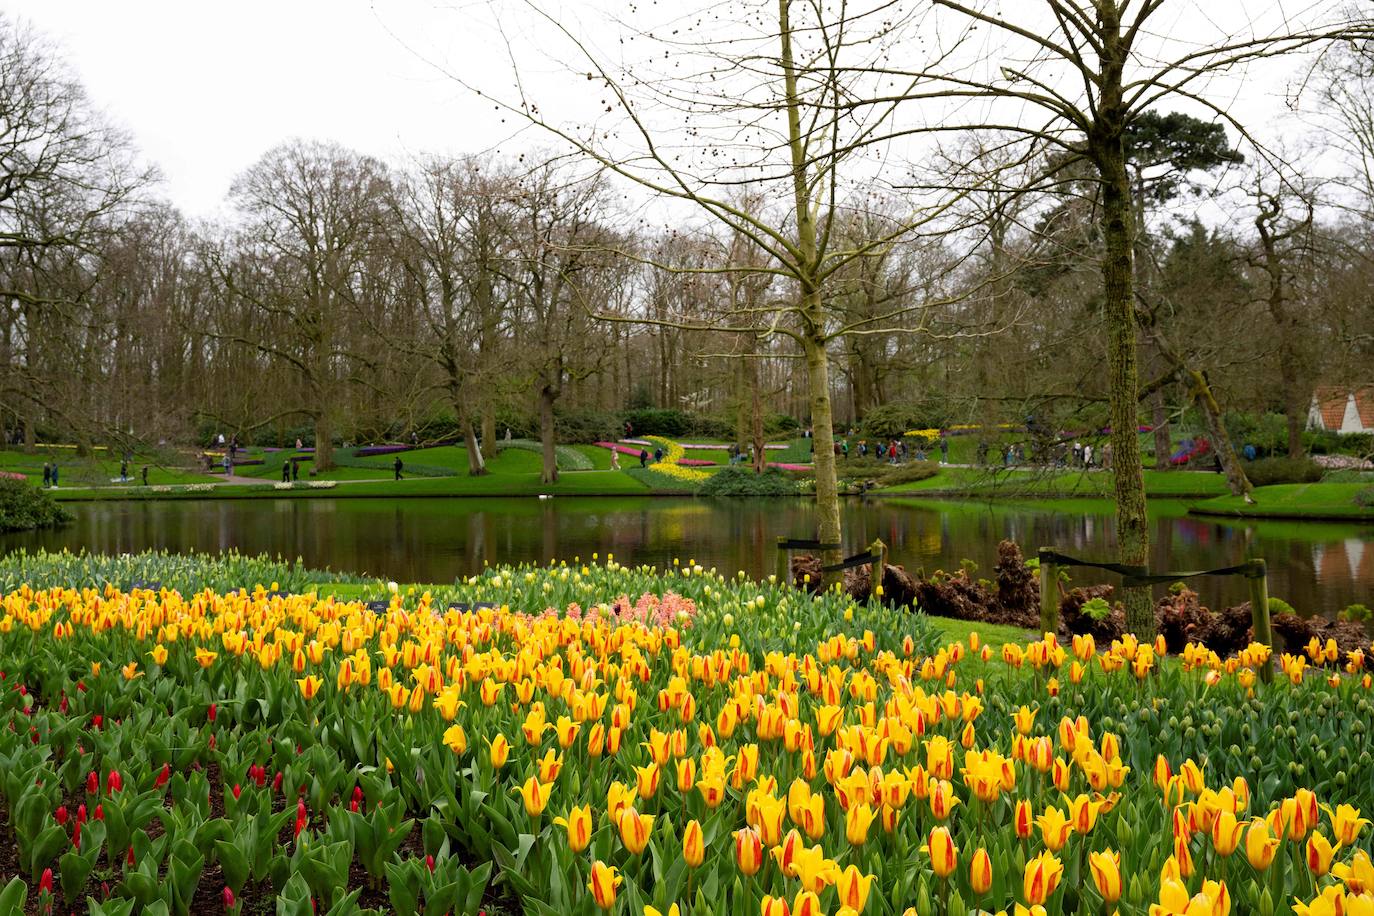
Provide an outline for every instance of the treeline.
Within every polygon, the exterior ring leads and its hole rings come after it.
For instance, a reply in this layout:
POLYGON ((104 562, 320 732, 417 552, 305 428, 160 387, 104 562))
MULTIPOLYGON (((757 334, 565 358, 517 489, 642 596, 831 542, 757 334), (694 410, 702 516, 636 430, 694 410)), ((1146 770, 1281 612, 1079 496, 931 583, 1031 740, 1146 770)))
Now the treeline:
MULTIPOLYGON (((223 221, 195 223, 157 197, 156 172, 139 166, 131 141, 106 123, 42 37, 7 18, 0 21, 0 235, 0 417, 8 440, 194 444, 226 432, 245 442, 313 444, 323 468, 335 443, 449 437, 490 443, 507 429, 546 440, 614 435, 628 410, 676 410, 715 435, 750 436, 810 422, 807 375, 796 340, 763 327, 732 327, 735 317, 797 295, 795 280, 760 268, 756 247, 709 224, 653 229, 621 186, 603 172, 535 151, 515 159, 423 157, 389 163, 327 142, 290 141, 269 151, 234 181, 223 221)), ((870 245, 903 207, 901 198, 871 194, 843 208, 843 221, 825 229, 863 249, 827 285, 827 320, 863 333, 835 333, 829 346, 835 422, 847 426, 886 404, 918 427, 1033 422, 1049 429, 1100 429, 1108 422, 1097 181, 1080 165, 1044 154, 1013 162, 989 136, 976 137, 958 158, 999 176, 961 196, 949 230, 870 245)), ((1127 150, 1138 217, 1136 294, 1143 421, 1163 430, 1185 415, 1202 425, 1224 412, 1283 413, 1295 452, 1314 386, 1373 380, 1374 182, 1307 183, 1244 160, 1219 124, 1167 113, 1136 121, 1127 150)), ((1355 47, 1332 65, 1328 91, 1374 99, 1367 55, 1355 47)), ((763 212, 779 203, 743 195, 739 206, 763 212)), ((469 448, 474 472, 481 471, 481 449, 469 448)), ((1336 124, 1332 137, 1359 146, 1336 124)))

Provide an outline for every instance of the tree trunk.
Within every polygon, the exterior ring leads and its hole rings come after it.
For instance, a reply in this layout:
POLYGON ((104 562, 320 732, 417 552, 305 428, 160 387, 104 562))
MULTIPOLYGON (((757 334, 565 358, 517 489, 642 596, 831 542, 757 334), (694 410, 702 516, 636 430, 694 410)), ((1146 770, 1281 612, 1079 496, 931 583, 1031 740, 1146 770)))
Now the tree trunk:
POLYGON ((757 359, 750 359, 748 368, 749 386, 751 398, 752 430, 752 439, 754 447, 753 469, 756 474, 762 474, 767 466, 767 462, 759 366, 757 359))
POLYGON ((1150 395, 1156 470, 1168 470, 1172 468, 1169 460, 1172 452, 1170 431, 1164 396, 1164 388, 1160 387, 1150 395))
POLYGON ((468 419, 464 418, 461 422, 463 429, 469 467, 469 476, 481 476, 487 473, 483 454, 475 435, 473 425, 468 419))
POLYGON ((322 412, 316 416, 314 421, 315 443, 312 463, 315 472, 318 473, 330 470, 334 467, 333 455, 332 434, 326 414, 322 412))
POLYGON ((540 388, 539 397, 539 417, 543 464, 540 482, 548 484, 557 482, 558 476, 554 422, 555 393, 546 385, 540 388))
POLYGON ((481 450, 485 473, 485 461, 493 459, 497 452, 497 437, 495 416, 492 410, 488 409, 483 412, 481 419, 481 450))
MULTIPOLYGON (((1103 276, 1105 313, 1108 333, 1109 407, 1119 560, 1124 565, 1146 567, 1149 561, 1149 525, 1138 431, 1138 385, 1136 325, 1134 313, 1134 231, 1132 206, 1121 128, 1094 137, 1092 152, 1102 181, 1103 199, 1101 226, 1104 238, 1103 276)), ((1150 587, 1123 588, 1127 630, 1145 639, 1154 636, 1154 617, 1150 587)), ((1120 118, 1121 102, 1106 93, 1099 120, 1120 118)))
POLYGON ((36 448, 36 438, 34 422, 31 417, 27 416, 23 418, 23 435, 24 451, 28 453, 34 452, 36 448))
MULTIPOLYGON (((828 357, 824 339, 808 336, 804 342, 807 364, 814 451, 815 492, 817 520, 817 537, 822 543, 841 544, 841 525, 834 446, 832 406, 829 388, 828 357)), ((823 566, 837 564, 842 558, 842 551, 839 547, 821 552, 823 566)), ((808 304, 806 311, 820 313, 819 293, 811 293, 813 304, 808 304)), ((827 586, 831 577, 826 576, 827 586)))
POLYGON ((1253 503, 1252 492, 1253 488, 1241 465, 1223 421, 1219 407, 1204 374, 1196 369, 1186 369, 1194 399, 1202 414, 1218 458, 1227 479, 1228 486, 1233 496, 1242 496, 1246 503, 1253 503))
POLYGON ((1309 400, 1299 386, 1297 359, 1294 345, 1281 343, 1281 379, 1284 392, 1283 396, 1287 430, 1287 453, 1290 458, 1301 458, 1305 452, 1302 435, 1309 400))

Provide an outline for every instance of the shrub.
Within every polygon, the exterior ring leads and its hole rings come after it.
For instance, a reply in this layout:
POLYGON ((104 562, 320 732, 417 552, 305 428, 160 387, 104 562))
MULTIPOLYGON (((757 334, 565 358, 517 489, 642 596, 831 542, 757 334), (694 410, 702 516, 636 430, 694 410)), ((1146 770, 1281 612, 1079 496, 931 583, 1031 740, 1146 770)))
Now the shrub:
POLYGON ((794 432, 800 428, 800 424, 798 420, 790 415, 777 413, 770 413, 764 417, 764 431, 766 436, 772 436, 794 432))
POLYGON ((1308 458, 1271 457, 1244 463, 1244 469, 1251 482, 1256 486, 1293 483, 1309 483, 1319 481, 1325 472, 1323 468, 1308 458))
MULTIPOLYGON (((623 420, 632 424, 632 434, 638 438, 653 435, 664 436, 672 438, 681 437, 688 434, 691 419, 685 412, 673 409, 654 408, 627 411, 623 416, 623 420)), ((623 422, 621 428, 617 433, 623 433, 623 422)))
POLYGON ((55 501, 51 494, 20 480, 0 478, 0 531, 6 532, 21 531, 53 527, 69 522, 72 516, 55 501))
POLYGON ((875 408, 867 413, 860 424, 858 432, 860 436, 866 439, 883 441, 902 438, 909 429, 940 428, 941 422, 932 412, 911 405, 893 404, 875 408))
MULTIPOLYGON (((555 416, 555 435, 558 442, 565 443, 590 443, 619 437, 623 431, 622 425, 616 416, 610 413, 594 410, 581 408, 556 411, 555 416)), ((498 438, 504 437, 504 429, 498 433, 498 438)))
POLYGON ((886 465, 876 479, 881 486, 892 486, 924 480, 935 476, 939 473, 940 467, 939 463, 934 461, 917 461, 899 465, 886 465))
POLYGON ((759 497, 785 497, 796 496, 799 491, 798 483, 787 475, 775 469, 766 470, 763 474, 756 474, 750 469, 737 465, 723 468, 712 475, 699 489, 700 495, 711 497, 746 498, 759 497))
POLYGON ((1362 508, 1374 509, 1374 487, 1368 487, 1356 492, 1354 499, 1355 504, 1362 508))
POLYGON ((1358 623, 1368 622, 1374 614, 1366 605, 1357 603, 1348 606, 1341 611, 1338 616, 1342 619, 1358 623))
POLYGON ((1309 430, 1303 434, 1304 445, 1313 454, 1345 455, 1363 458, 1368 458, 1374 454, 1374 433, 1361 433, 1343 434, 1326 430, 1309 430))
POLYGON ((1271 616, 1276 616, 1282 614, 1295 615, 1296 611, 1291 604, 1280 598, 1274 597, 1268 598, 1268 608, 1271 616))

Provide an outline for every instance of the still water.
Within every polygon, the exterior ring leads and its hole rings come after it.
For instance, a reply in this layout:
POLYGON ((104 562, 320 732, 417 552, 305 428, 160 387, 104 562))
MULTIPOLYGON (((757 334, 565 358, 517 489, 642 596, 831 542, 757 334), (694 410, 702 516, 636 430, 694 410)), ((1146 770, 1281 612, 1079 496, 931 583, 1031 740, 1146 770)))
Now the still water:
MULTIPOLYGON (((776 569, 776 537, 814 535, 812 507, 803 501, 738 502, 651 498, 597 499, 319 499, 167 501, 73 504, 76 521, 62 530, 0 536, 0 550, 22 547, 120 552, 148 549, 215 551, 227 549, 302 558, 308 565, 413 582, 447 582, 491 563, 543 562, 611 551, 620 563, 670 565, 675 557, 727 572, 767 575, 776 569)), ((1374 605, 1374 528, 1349 524, 1220 521, 1187 516, 1182 504, 1157 503, 1153 511, 1153 567, 1173 570, 1221 567, 1253 555, 1268 559, 1271 595, 1284 598, 1304 613, 1333 613, 1354 602, 1374 605)), ((1112 559, 1115 541, 1110 503, 1083 501, 1057 511, 1044 506, 892 500, 848 500, 843 507, 847 550, 881 537, 891 548, 892 561, 914 570, 955 569, 963 558, 978 563, 979 575, 991 577, 997 542, 1006 537, 1030 547, 1051 546, 1084 559, 1112 559)), ((1205 603, 1213 607, 1245 601, 1243 579, 1195 580, 1205 603)), ((1112 581, 1079 569, 1075 581, 1112 581)))

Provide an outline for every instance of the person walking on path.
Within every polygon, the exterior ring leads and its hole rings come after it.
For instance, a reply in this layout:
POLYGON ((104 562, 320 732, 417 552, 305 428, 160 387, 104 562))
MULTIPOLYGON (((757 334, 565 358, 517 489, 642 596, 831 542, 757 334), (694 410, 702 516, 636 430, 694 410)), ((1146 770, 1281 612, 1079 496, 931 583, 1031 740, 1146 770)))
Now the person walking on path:
POLYGON ((610 469, 614 471, 620 471, 619 454, 618 449, 611 449, 610 469))
POLYGON ((142 486, 147 487, 149 484, 149 469, 146 465, 141 468, 141 474, 142 486))
POLYGON ((43 466, 43 488, 47 488, 51 487, 53 474, 52 473, 53 468, 50 462, 45 462, 43 466))
POLYGON ((128 476, 128 458, 121 459, 120 474, 121 483, 127 484, 129 479, 128 476))
POLYGON ((291 467, 292 463, 289 459, 283 463, 282 467, 281 482, 291 482, 291 467))
POLYGON ((398 481, 402 480, 403 461, 398 455, 395 459, 393 465, 394 475, 394 479, 398 481))
POLYGON ((232 459, 228 453, 226 453, 223 458, 222 462, 225 476, 227 481, 232 475, 232 459))
POLYGON ((939 447, 941 456, 940 460, 942 464, 947 464, 949 460, 949 443, 947 438, 942 433, 939 443, 939 447))
POLYGON ((59 467, 55 462, 52 466, 51 480, 53 489, 59 487, 59 467))
POLYGON ((640 464, 642 469, 647 467, 649 455, 646 449, 642 449, 639 456, 640 464))
POLYGON ((300 462, 296 460, 292 460, 290 463, 291 471, 291 480, 294 482, 299 480, 299 472, 300 462))

